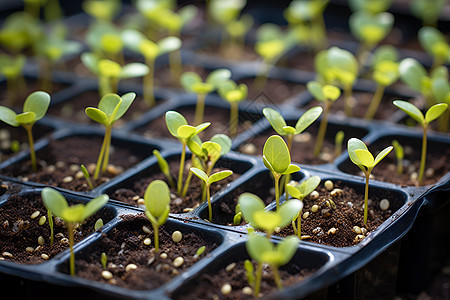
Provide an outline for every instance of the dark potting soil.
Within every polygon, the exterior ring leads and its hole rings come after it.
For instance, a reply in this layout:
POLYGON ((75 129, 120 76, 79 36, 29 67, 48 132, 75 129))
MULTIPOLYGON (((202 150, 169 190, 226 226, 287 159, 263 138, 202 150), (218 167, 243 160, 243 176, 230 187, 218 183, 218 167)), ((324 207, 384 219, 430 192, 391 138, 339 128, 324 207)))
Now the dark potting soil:
POLYGON ((255 78, 247 78, 245 79, 238 80, 238 83, 245 83, 248 87, 248 94, 247 99, 252 102, 253 100, 259 104, 265 104, 269 106, 280 104, 301 93, 307 89, 304 84, 286 81, 284 80, 272 78, 268 78, 262 90, 254 87, 255 78))
POLYGON ((176 229, 170 229, 164 225, 159 228, 159 252, 155 252, 153 231, 151 222, 142 214, 137 216, 129 215, 121 216, 125 220, 110 232, 106 234, 91 248, 76 258, 76 276, 131 289, 142 290, 149 290, 159 287, 187 269, 200 259, 208 254, 218 246, 215 242, 209 240, 200 232, 189 231, 182 228, 176 229), (113 277, 110 279, 106 279, 101 275, 104 270, 101 264, 101 253, 106 253, 107 261, 106 270, 112 273, 113 277), (178 230, 184 235, 179 243, 172 241, 172 232, 178 230), (175 267, 174 260, 180 256, 185 260, 181 266, 175 267), (195 256, 198 249, 203 246, 207 247, 200 257, 195 256), (146 237, 151 239, 151 245, 143 244, 146 237), (149 233, 144 231, 144 226, 150 229, 149 233), (130 264, 134 264, 136 268, 127 268, 130 264))
MULTIPOLYGON (((50 246, 50 229, 48 223, 48 218, 47 211, 43 204, 40 194, 33 194, 19 195, 11 195, 8 201, 0 207, 0 260, 10 261, 22 264, 39 264, 44 262, 49 258, 51 259, 59 253, 69 248, 68 239, 68 233, 64 222, 59 218, 54 218, 54 243, 50 246), (43 225, 39 225, 39 220, 44 215, 47 219, 43 225), (44 239, 44 244, 39 246, 38 239, 41 235, 44 239), (39 215, 35 218, 31 218, 32 214, 38 211, 39 215), (48 255, 48 258, 42 258, 42 254, 48 255)), ((113 218, 101 210, 81 224, 75 229, 74 236, 75 244, 94 232, 94 226, 96 221, 101 217, 105 224, 113 218)))
MULTIPOLYGON (((71 136, 58 140, 54 140, 50 141, 49 145, 36 153, 38 164, 38 170, 35 172, 32 171, 31 163, 29 159, 11 164, 2 171, 3 175, 21 178, 23 180, 41 183, 52 186, 56 186, 75 191, 89 191, 90 189, 85 178, 79 173, 81 164, 85 164, 92 176, 96 162, 100 149, 103 137, 98 136, 71 136)), ((128 148, 122 147, 113 143, 111 151, 110 162, 110 168, 96 180, 91 176, 94 186, 98 186, 138 163, 147 157, 143 154, 128 148)))
MULTIPOLYGON (((175 299, 246 299, 253 298, 252 294, 247 294, 243 292, 244 287, 249 287, 246 277, 246 271, 244 267, 244 261, 237 261, 214 272, 209 272, 201 275, 195 282, 196 288, 192 289, 192 284, 186 285, 177 291, 172 297, 175 299), (230 293, 224 295, 220 289, 226 284, 230 284, 232 289, 230 293)), ((290 262, 288 271, 282 268, 278 271, 282 280, 283 288, 300 282, 314 272, 314 270, 302 269, 294 263, 290 262)), ((270 293, 278 291, 274 281, 272 271, 269 266, 264 265, 263 268, 260 295, 265 296, 270 296, 270 293)), ((253 261, 254 269, 257 270, 257 264, 253 261)))
MULTIPOLYGON (((171 194, 170 213, 182 213, 199 206, 202 202, 202 181, 194 175, 192 175, 191 183, 190 183, 188 191, 185 197, 182 197, 177 193, 176 188, 170 188, 171 194)), ((133 182, 131 187, 126 187, 118 189, 111 193, 110 197, 134 206, 139 206, 138 200, 143 198, 148 185, 155 180, 162 180, 168 182, 168 180, 162 172, 158 172, 149 176, 138 179, 133 182)), ((233 173, 232 175, 211 185, 210 190, 211 196, 228 186, 232 181, 237 179, 241 174, 233 173)), ((179 162, 171 160, 169 164, 170 171, 175 184, 177 183, 179 162)), ((220 168, 215 168, 211 171, 213 173, 226 169, 220 168)), ((183 185, 185 181, 189 170, 186 166, 183 185)), ((186 163, 189 164, 189 159, 186 163)))
MULTIPOLYGON (((302 240, 337 247, 349 247, 358 244, 362 239, 367 237, 374 230, 400 208, 403 203, 399 203, 393 195, 387 190, 383 196, 374 192, 369 188, 369 207, 367 224, 364 224, 364 214, 363 210, 364 200, 364 190, 360 193, 338 181, 334 183, 334 189, 341 189, 334 196, 323 187, 323 183, 315 190, 319 192, 319 198, 312 201, 311 196, 307 196, 303 201, 303 205, 302 214, 308 213, 308 217, 302 217, 301 224, 301 228, 302 240), (380 209, 380 201, 386 198, 389 202, 389 206, 387 210, 380 209), (356 232, 354 226, 365 229, 364 233, 356 232), (317 205, 318 209, 315 213, 311 209, 313 205, 317 205), (329 199, 331 199, 335 205, 330 205, 329 199)), ((291 224, 280 231, 277 235, 284 236, 294 235, 294 231, 291 224)))
MULTIPOLYGON (((205 112, 203 122, 211 122, 211 125, 199 134, 204 142, 216 134, 224 134, 229 135, 229 123, 230 125, 229 109, 207 106, 205 106, 205 112)), ((176 138, 171 135, 167 128, 167 125, 165 119, 165 115, 163 115, 158 118, 143 126, 136 129, 137 132, 148 137, 159 137, 170 138, 176 140, 176 138)), ((244 131, 249 129, 253 124, 262 117, 260 116, 242 111, 239 114, 238 135, 244 131)), ((195 106, 185 106, 173 110, 182 114, 186 119, 189 124, 193 124, 195 112, 195 106)))

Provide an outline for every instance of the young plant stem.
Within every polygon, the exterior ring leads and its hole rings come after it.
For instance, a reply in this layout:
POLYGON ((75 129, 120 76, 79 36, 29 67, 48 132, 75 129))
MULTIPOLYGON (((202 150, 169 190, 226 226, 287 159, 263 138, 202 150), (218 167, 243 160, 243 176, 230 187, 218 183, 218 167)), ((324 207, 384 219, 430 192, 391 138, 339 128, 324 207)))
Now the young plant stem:
POLYGON ((279 182, 281 175, 281 174, 276 173, 274 174, 275 188, 276 206, 276 210, 278 210, 279 206, 280 195, 279 188, 279 182))
POLYGON ((301 219, 302 215, 300 210, 297 220, 297 235, 300 239, 301 237, 301 219))
POLYGON ((105 172, 109 163, 110 154, 111 140, 111 134, 112 128, 110 125, 107 129, 106 133, 105 131, 106 138, 107 136, 106 147, 104 157, 102 165, 102 172, 105 172))
POLYGON ((262 275, 262 262, 258 262, 258 267, 256 273, 255 281, 254 296, 257 297, 258 297, 260 291, 262 275))
POLYGON ((152 224, 154 231, 154 237, 155 251, 158 252, 159 250, 159 228, 157 224, 153 224, 152 222, 152 224))
POLYGON ((204 115, 205 107, 205 102, 206 94, 197 94, 197 100, 195 112, 194 121, 194 125, 196 126, 202 123, 204 115))
POLYGON ((271 68, 271 66, 268 61, 264 60, 263 59, 261 67, 258 73, 256 78, 254 79, 253 86, 254 91, 257 92, 261 91, 266 83, 268 79, 268 75, 271 68))
POLYGON ((367 110, 364 118, 367 120, 372 120, 380 104, 384 93, 385 87, 385 86, 378 84, 375 92, 372 99, 368 109, 367 110))
POLYGON ((96 167, 94 175, 94 179, 98 179, 99 174, 101 169, 103 173, 106 169, 108 159, 106 158, 107 154, 109 157, 109 146, 111 138, 111 131, 112 127, 107 125, 106 129, 105 134, 101 148, 97 161, 96 167), (106 165, 105 163, 106 160, 106 165))
POLYGON ((37 168, 36 155, 34 147, 34 141, 32 133, 32 128, 33 124, 24 125, 25 130, 26 128, 28 138, 30 154, 30 158, 33 170, 35 173, 37 170, 37 168))
POLYGON ((324 140, 327 127, 329 110, 331 106, 332 102, 330 101, 326 101, 321 121, 319 126, 319 130, 316 139, 316 141, 314 149, 314 156, 317 157, 320 153, 321 152, 324 140))
MULTIPOLYGON (((184 197, 186 196, 188 190, 193 174, 192 172, 189 172, 185 181, 182 191, 181 196, 184 197)), ((193 153, 191 156, 191 162, 193 162, 195 158, 196 155, 193 153)))
POLYGON ((422 148, 421 158, 420 165, 419 175, 418 180, 419 185, 420 185, 422 181, 425 168, 426 159, 427 145, 427 130, 428 124, 424 124, 423 129, 422 148))
POLYGON ((54 242, 54 228, 52 212, 48 209, 47 208, 48 222, 49 220, 50 234, 50 246, 52 246, 54 242))
POLYGON ((149 107, 153 107, 155 105, 154 88, 154 61, 152 60, 147 60, 146 63, 149 68, 149 72, 145 75, 143 79, 144 83, 143 92, 143 96, 144 100, 149 107))
POLYGON ((75 257, 73 248, 74 244, 74 235, 73 231, 75 226, 73 225, 76 225, 68 221, 67 226, 69 240, 70 256, 69 262, 70 274, 71 276, 75 276, 75 257))
POLYGON ((231 105, 230 110, 230 118, 229 133, 230 137, 234 137, 236 136, 238 131, 239 113, 239 103, 237 102, 233 102, 229 105, 231 105))
POLYGON ((182 72, 182 62, 180 49, 169 53, 169 66, 172 78, 172 81, 175 86, 179 86, 179 79, 182 72))
POLYGON ((179 169, 178 173, 177 190, 178 194, 181 194, 182 189, 182 185, 184 169, 185 160, 186 152, 186 146, 187 142, 183 140, 182 145, 182 153, 181 153, 179 169))
POLYGON ((347 117, 351 117, 352 115, 352 111, 353 103, 351 103, 352 101, 352 87, 351 85, 347 85, 344 87, 344 91, 345 109, 345 114, 347 117))
POLYGON ((208 203, 208 209, 209 217, 209 221, 212 222, 212 208, 210 196, 210 184, 206 184, 206 196, 208 203))
POLYGON ((278 271, 278 267, 275 265, 271 265, 271 267, 273 274, 275 283, 278 289, 281 290, 283 289, 281 278, 278 271))
MULTIPOLYGON (((285 198, 286 200, 289 199, 289 195, 287 187, 288 182, 289 184, 290 178, 290 174, 286 174, 283 179, 284 181, 284 182, 282 181, 284 188, 285 194, 285 198)), ((291 152, 292 143, 293 139, 293 135, 291 134, 287 134, 286 139, 287 137, 287 145, 289 152, 290 154, 291 152)))
POLYGON ((364 224, 367 224, 368 214, 368 199, 369 183, 370 171, 372 170, 367 170, 367 171, 363 173, 365 173, 365 179, 366 177, 365 184, 365 188, 364 205, 364 224))

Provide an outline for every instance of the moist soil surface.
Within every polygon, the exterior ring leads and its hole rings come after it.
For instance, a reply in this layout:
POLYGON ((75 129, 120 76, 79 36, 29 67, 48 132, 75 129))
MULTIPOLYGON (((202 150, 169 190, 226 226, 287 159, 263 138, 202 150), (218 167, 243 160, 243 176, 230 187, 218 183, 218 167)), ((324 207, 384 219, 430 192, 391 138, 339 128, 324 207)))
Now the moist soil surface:
POLYGON ((194 264, 200 259, 210 254, 218 245, 209 239, 200 231, 193 231, 182 228, 170 228, 164 225, 159 228, 159 252, 155 252, 154 237, 151 222, 141 213, 140 215, 122 215, 124 221, 111 231, 103 235, 102 239, 76 258, 76 276, 109 284, 136 290, 149 290, 159 287, 184 271, 194 264), (172 241, 172 233, 177 229, 184 235, 179 243, 172 241), (106 253, 107 261, 106 269, 102 268, 101 261, 101 253, 106 253), (105 279, 101 274, 105 270, 111 272, 113 276, 109 279, 105 279), (177 267, 174 260, 181 256, 184 261, 182 265, 177 267), (206 250, 197 258, 196 254, 197 250, 204 245, 206 250), (151 245, 143 244, 146 237, 151 239, 151 245), (130 264, 135 265, 130 268, 130 264))
MULTIPOLYGON (((404 204, 397 200, 395 195, 386 190, 383 195, 374 192, 369 189, 369 206, 367 224, 364 224, 364 214, 363 210, 364 200, 364 192, 357 192, 352 188, 338 181, 334 183, 334 192, 326 190, 323 186, 323 182, 316 190, 319 194, 318 198, 313 200, 311 195, 306 197, 303 201, 304 206, 302 210, 301 230, 302 240, 337 247, 349 247, 358 244, 362 239, 366 237, 394 213, 398 209, 404 204), (380 207, 380 201, 386 198, 389 202, 389 208, 383 211, 380 207), (315 213, 312 207, 318 205, 318 209, 315 213), (354 229, 354 226, 358 226, 363 232, 354 229), (331 199, 333 203, 329 201, 331 199)), ((280 236, 287 236, 295 234, 292 226, 289 225, 276 234, 280 236)))
MULTIPOLYGON (((21 178, 22 180, 36 182, 59 187, 75 191, 89 191, 90 189, 84 176, 79 173, 81 164, 84 164, 90 172, 94 186, 97 186, 118 175, 125 170, 133 166, 145 158, 146 155, 128 148, 112 145, 110 163, 107 171, 96 180, 92 176, 103 138, 99 136, 87 136, 71 136, 58 140, 52 140, 49 145, 36 153, 38 164, 38 170, 34 173, 29 159, 11 164, 2 171, 3 175, 21 178)), ((147 153, 151 153, 150 149, 147 153)))
MULTIPOLYGON (((111 193, 110 197, 134 206, 140 206, 139 202, 144 196, 146 189, 151 182, 155 180, 162 180, 169 184, 168 180, 162 172, 158 172, 147 177, 143 177, 132 182, 132 186, 118 189, 111 193)), ((187 193, 184 198, 177 193, 176 188, 170 187, 171 194, 170 211, 172 213, 182 213, 198 207, 201 203, 202 195, 202 181, 194 175, 192 175, 191 182, 187 193)), ((211 196, 228 186, 230 183, 238 178, 240 174, 234 173, 226 178, 211 185, 210 190, 211 196)), ((176 185, 178 171, 179 161, 169 161, 169 168, 173 179, 176 185)), ((210 174, 226 169, 220 168, 214 168, 210 174)), ((185 173, 184 180, 186 180, 186 175, 189 169, 185 167, 185 173)))
MULTIPOLYGON (((44 258, 40 255, 45 254, 51 259, 59 253, 69 248, 68 239, 68 233, 64 222, 59 218, 54 218, 54 243, 50 246, 50 229, 48 223, 48 218, 47 211, 43 204, 40 194, 13 194, 5 204, 0 207, 0 260, 10 261, 22 264, 39 264, 45 262, 48 258, 44 258), (39 221, 41 217, 47 217, 46 221, 43 225, 39 225, 39 221), (41 246, 37 241, 40 236, 44 237, 44 242, 41 246), (39 214, 36 218, 32 218, 32 214, 38 210, 39 214), (26 250, 29 246, 31 250, 26 250)), ((105 224, 113 218, 104 211, 100 210, 75 229, 74 234, 75 244, 94 232, 94 226, 96 221, 101 217, 105 224)))

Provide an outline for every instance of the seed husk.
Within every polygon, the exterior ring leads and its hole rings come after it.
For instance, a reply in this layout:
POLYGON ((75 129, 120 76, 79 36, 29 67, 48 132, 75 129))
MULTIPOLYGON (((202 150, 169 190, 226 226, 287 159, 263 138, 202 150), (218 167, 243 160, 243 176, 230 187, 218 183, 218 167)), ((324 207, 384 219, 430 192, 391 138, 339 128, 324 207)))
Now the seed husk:
POLYGON ((184 258, 180 256, 180 257, 175 258, 173 262, 174 267, 178 267, 177 268, 181 266, 181 264, 182 266, 184 262, 184 258))

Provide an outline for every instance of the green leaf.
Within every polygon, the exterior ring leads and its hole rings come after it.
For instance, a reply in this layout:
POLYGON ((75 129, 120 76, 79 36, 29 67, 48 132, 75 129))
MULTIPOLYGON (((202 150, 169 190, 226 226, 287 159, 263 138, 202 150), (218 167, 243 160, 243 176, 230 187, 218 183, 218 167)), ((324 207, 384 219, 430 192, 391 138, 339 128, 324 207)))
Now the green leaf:
POLYGON ((149 72, 149 67, 142 63, 133 62, 135 63, 130 63, 123 66, 121 71, 120 74, 120 78, 124 79, 129 78, 133 78, 142 77, 148 74, 149 72))
POLYGON ((264 262, 264 258, 263 254, 267 252, 272 252, 273 250, 273 246, 271 242, 266 238, 255 233, 251 234, 250 234, 248 239, 246 243, 246 249, 250 257, 254 260, 260 263, 264 262))
POLYGON ((29 95, 26 99, 24 103, 23 110, 23 112, 33 112, 35 115, 35 121, 37 121, 44 117, 48 109, 50 102, 50 96, 48 93, 41 91, 36 91, 29 95))
POLYGON ((277 111, 271 108, 267 107, 263 109, 263 113, 264 115, 271 125, 276 132, 281 135, 285 135, 286 134, 283 128, 287 125, 282 115, 277 111))
POLYGON ((108 118, 111 117, 114 113, 117 114, 116 110, 122 101, 122 99, 116 94, 111 93, 103 96, 99 102, 98 107, 98 109, 104 112, 108 118))
POLYGON ((441 103, 433 105, 429 108, 425 115, 425 120, 428 124, 429 123, 436 119, 443 114, 445 110, 446 110, 448 105, 445 103, 441 103))
POLYGON ((215 182, 219 181, 233 174, 234 173, 230 170, 224 170, 212 174, 209 178, 209 183, 211 184, 215 182))
POLYGON ((181 39, 175 36, 168 36, 158 41, 158 45, 160 50, 160 54, 172 52, 181 48, 182 44, 182 43, 181 39))
POLYGON ((383 150, 376 156, 374 161, 373 166, 377 165, 378 163, 392 151, 393 147, 391 145, 383 150))
POLYGON ((300 241, 298 237, 296 236, 290 236, 282 240, 281 243, 277 245, 277 252, 283 254, 281 255, 282 259, 282 260, 278 262, 278 266, 282 266, 286 264, 292 259, 296 252, 300 241))
POLYGON ((374 165, 374 158, 372 154, 367 150, 363 149, 357 149, 356 148, 355 153, 362 165, 363 165, 368 168, 372 168, 374 165))
POLYGON ((165 115, 166 124, 169 131, 173 136, 178 138, 179 137, 178 132, 178 128, 183 125, 187 125, 188 124, 184 116, 179 113, 175 111, 167 111, 165 115))
POLYGON ((209 181, 208 175, 204 172, 204 171, 197 168, 191 167, 190 170, 191 172, 207 184, 211 183, 209 181))
POLYGON ((159 168, 160 168, 161 172, 162 172, 165 174, 169 174, 169 165, 166 159, 163 158, 158 150, 156 150, 156 149, 152 151, 153 155, 156 156, 159 168))
POLYGON ((193 88, 194 84, 203 82, 202 81, 202 79, 197 73, 193 72, 186 72, 181 75, 180 80, 181 84, 186 90, 190 92, 194 92, 193 88))
POLYGON ((102 76, 108 78, 120 78, 121 76, 122 70, 122 66, 116 62, 108 59, 102 59, 98 61, 98 73, 102 76))
POLYGON ((193 139, 189 139, 187 143, 187 145, 190 151, 194 154, 201 158, 204 158, 205 154, 203 151, 201 146, 193 139))
POLYGON ((410 116, 420 124, 423 125, 425 121, 425 119, 421 111, 414 105, 408 102, 401 100, 396 100, 392 102, 394 103, 393 104, 402 110, 410 116))
POLYGON ((100 59, 96 54, 89 52, 85 52, 81 54, 81 60, 84 66, 93 73, 93 74, 98 76, 100 72, 99 73, 99 69, 98 64, 100 59))
POLYGON ((84 206, 84 210, 82 218, 83 221, 95 213, 99 210, 107 203, 109 199, 108 195, 104 194, 103 194, 91 200, 84 206))
POLYGON ((215 89, 219 88, 222 83, 223 83, 231 77, 231 71, 227 69, 216 69, 209 74, 206 79, 206 83, 211 84, 215 89))
POLYGON ((217 143, 209 141, 205 142, 204 142, 201 147, 203 151, 205 151, 209 160, 214 162, 218 160, 220 158, 221 154, 221 146, 217 143))
POLYGON ((280 227, 280 225, 282 221, 281 217, 277 212, 271 211, 258 210, 253 213, 253 219, 254 223, 251 225, 258 229, 263 230, 266 232, 272 232, 276 229, 274 228, 280 227))
POLYGON ((427 77, 427 71, 420 62, 413 58, 405 58, 400 62, 399 67, 399 72, 401 80, 406 84, 412 89, 419 92, 422 92, 422 84, 423 80, 427 77))
POLYGON ((437 28, 430 26, 425 26, 420 28, 418 32, 418 38, 421 45, 424 50, 428 53, 434 57, 438 58, 442 58, 444 59, 448 56, 450 49, 449 45, 446 40, 445 36, 437 28))
POLYGON ((271 135, 267 140, 264 146, 263 151, 263 156, 270 164, 275 172, 282 174, 290 167, 291 160, 289 151, 285 142, 280 136, 276 135, 271 135))
POLYGON ((196 133, 196 128, 190 125, 182 125, 178 128, 177 132, 177 136, 183 139, 187 139, 189 138, 196 133))
POLYGON ((299 134, 301 133, 315 121, 321 114, 323 110, 322 107, 318 106, 310 109, 305 112, 299 119, 296 124, 295 129, 295 134, 299 134))
POLYGON ((63 215, 63 211, 67 209, 68 208, 68 204, 66 200, 62 194, 55 190, 47 187, 42 189, 41 194, 42 199, 44 204, 47 209, 51 211, 54 216, 60 217, 63 215))
POLYGON ((327 100, 323 92, 323 85, 316 81, 309 81, 307 84, 307 89, 312 96, 318 101, 320 101, 322 102, 327 100))
POLYGON ((116 121, 122 117, 127 111, 133 102, 136 96, 137 95, 133 92, 129 92, 121 96, 122 101, 121 102, 118 110, 115 116, 114 121, 116 121))
POLYGON ((16 117, 16 121, 22 125, 34 123, 35 121, 35 113, 33 112, 24 112, 22 113, 17 115, 16 117))
POLYGON ((80 223, 84 221, 83 216, 85 209, 84 205, 80 203, 80 204, 73 205, 68 207, 63 211, 61 216, 60 217, 67 223, 80 223))
POLYGON ((301 191, 303 195, 307 196, 317 188, 321 181, 321 178, 318 176, 313 176, 303 181, 300 185, 300 191, 301 191))
POLYGON ((283 228, 290 224, 296 217, 302 209, 303 207, 303 202, 299 200, 295 199, 292 199, 287 201, 280 206, 277 212, 280 216, 281 217, 281 221, 278 226, 282 228, 283 228))
POLYGON ((240 207, 240 209, 246 221, 251 224, 254 224, 254 221, 253 216, 256 211, 260 211, 260 210, 264 211, 265 207, 265 205, 263 201, 256 195, 251 193, 242 193, 238 198, 238 203, 240 207))
POLYGON ((356 154, 356 150, 360 150, 359 149, 368 151, 367 146, 360 140, 356 138, 352 138, 348 140, 348 152, 350 160, 364 171, 366 171, 365 170, 362 163, 359 158, 356 154))
POLYGON ((232 142, 232 141, 227 135, 223 134, 216 134, 211 138, 211 142, 214 142, 220 145, 221 149, 220 156, 222 156, 227 153, 231 150, 232 142))
POLYGON ((4 106, 0 106, 0 120, 12 126, 16 127, 20 126, 20 124, 16 119, 17 114, 13 110, 9 108, 4 106))
POLYGON ((153 180, 148 186, 145 192, 144 196, 144 200, 146 208, 155 218, 159 218, 165 215, 167 208, 170 202, 170 192, 169 188, 165 182, 161 180, 153 180))
POLYGON ((296 165, 292 164, 290 164, 286 170, 282 173, 280 174, 288 175, 286 174, 291 174, 299 171, 300 169, 300 167, 296 165))
POLYGON ((337 87, 333 85, 327 84, 322 87, 324 97, 329 100, 333 101, 337 100, 340 96, 341 94, 341 90, 337 87))
POLYGON ((196 135, 203 131, 204 130, 212 124, 210 122, 206 122, 196 126, 195 129, 196 129, 195 132, 196 135))
POLYGON ((108 116, 102 111, 99 109, 92 107, 88 107, 85 109, 85 113, 93 120, 97 122, 102 124, 107 125, 108 116))

